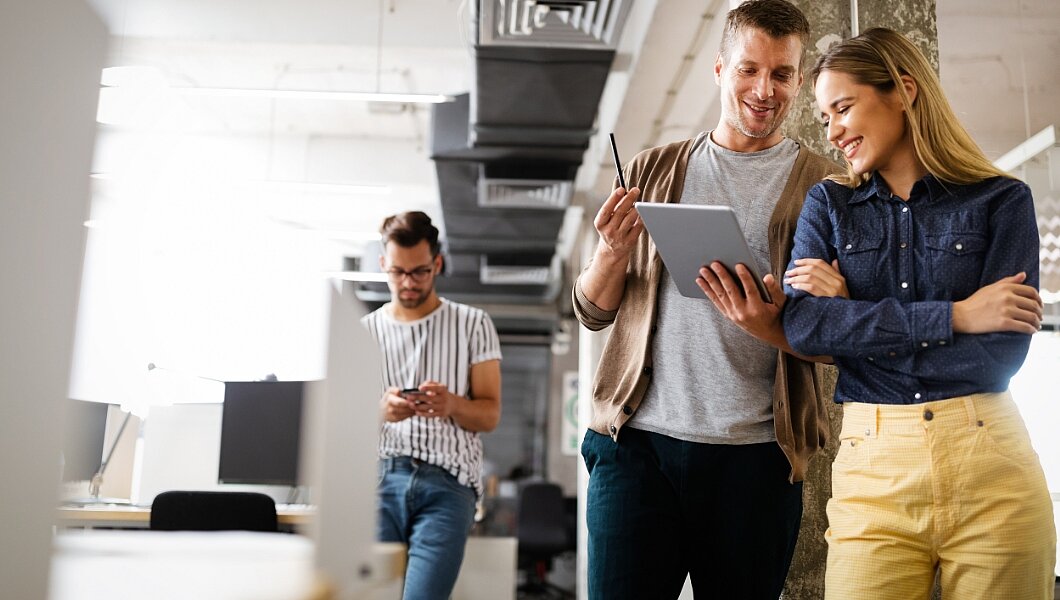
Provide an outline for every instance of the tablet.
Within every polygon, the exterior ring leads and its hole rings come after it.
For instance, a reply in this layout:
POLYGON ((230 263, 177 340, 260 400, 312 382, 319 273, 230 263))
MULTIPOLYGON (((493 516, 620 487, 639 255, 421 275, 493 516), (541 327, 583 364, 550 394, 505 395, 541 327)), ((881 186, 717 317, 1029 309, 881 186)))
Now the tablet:
POLYGON ((762 280, 759 268, 742 233, 732 208, 727 206, 677 204, 638 202, 634 205, 679 291, 683 296, 707 300, 706 296, 696 283, 699 270, 702 266, 707 266, 716 260, 724 264, 738 285, 740 281, 734 270, 735 265, 742 263, 748 268, 762 297, 769 304, 772 300, 762 280))

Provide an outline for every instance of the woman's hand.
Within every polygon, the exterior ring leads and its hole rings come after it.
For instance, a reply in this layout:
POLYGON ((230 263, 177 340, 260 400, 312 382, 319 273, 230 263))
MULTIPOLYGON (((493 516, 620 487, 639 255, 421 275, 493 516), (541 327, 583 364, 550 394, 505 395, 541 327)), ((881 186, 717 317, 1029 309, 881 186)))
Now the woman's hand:
POLYGON ((1021 272, 979 289, 967 299, 953 303, 952 316, 952 325, 954 333, 968 333, 972 334, 1002 332, 1015 332, 1032 334, 1040 330, 1043 311, 1043 305, 1038 293, 1033 287, 1023 284, 1027 273, 1021 272))
POLYGON ((821 259, 795 259, 795 268, 785 272, 784 283, 795 289, 806 292, 816 297, 838 297, 849 298, 849 293, 846 282, 839 269, 838 260, 833 260, 831 264, 821 259))

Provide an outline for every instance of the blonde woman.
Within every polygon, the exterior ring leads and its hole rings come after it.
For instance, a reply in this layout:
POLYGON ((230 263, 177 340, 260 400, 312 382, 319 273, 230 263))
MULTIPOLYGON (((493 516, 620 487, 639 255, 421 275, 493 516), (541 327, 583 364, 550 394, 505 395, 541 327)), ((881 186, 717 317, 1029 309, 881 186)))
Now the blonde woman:
POLYGON ((817 102, 829 140, 845 157, 848 172, 812 187, 802 210, 785 284, 784 330, 792 347, 801 354, 833 356, 840 372, 834 399, 844 405, 841 445, 833 466, 833 496, 828 505, 826 599, 928 599, 937 569, 946 599, 1050 599, 1054 584, 1055 540, 1052 506, 1039 461, 1007 389, 1010 377, 1022 366, 1033 333, 1040 328, 1042 305, 1037 292, 1039 243, 1032 198, 1028 186, 993 167, 957 121, 928 62, 912 43, 891 30, 874 29, 832 47, 811 70, 817 102))

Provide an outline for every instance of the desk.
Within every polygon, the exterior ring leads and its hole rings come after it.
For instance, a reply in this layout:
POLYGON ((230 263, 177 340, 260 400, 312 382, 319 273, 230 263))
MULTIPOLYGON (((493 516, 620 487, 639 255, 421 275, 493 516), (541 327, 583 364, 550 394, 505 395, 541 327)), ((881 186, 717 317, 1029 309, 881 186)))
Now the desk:
MULTIPOLYGON (((67 506, 59 507, 57 513, 57 524, 64 527, 145 529, 149 527, 151 508, 127 505, 101 505, 99 506, 67 506)), ((310 508, 293 509, 277 507, 278 524, 282 530, 293 530, 304 526, 311 522, 316 509, 310 508)))
MULTIPOLYGON (((312 541, 304 536, 241 531, 205 532, 69 530, 56 534, 48 600, 186 600, 190 598, 201 600, 325 600, 337 597, 317 576, 312 541)), ((401 597, 400 578, 404 568, 403 546, 378 544, 373 547, 371 578, 361 580, 359 589, 341 597, 359 600, 389 600, 401 597)))
POLYGON ((312 541, 302 536, 247 532, 70 531, 56 535, 49 600, 112 600, 152 598, 156 600, 253 598, 263 600, 301 600, 312 598, 315 585, 312 541))
MULTIPOLYGON (((176 533, 186 537, 205 532, 140 532, 104 531, 103 528, 128 529, 148 529, 150 519, 150 507, 103 505, 82 507, 59 507, 57 514, 57 523, 64 528, 100 529, 95 531, 79 532, 72 530, 59 534, 57 561, 63 556, 84 554, 68 550, 79 550, 90 542, 93 552, 107 554, 114 540, 131 540, 132 548, 144 547, 148 553, 171 553, 198 542, 197 538, 189 537, 166 541, 157 541, 136 536, 176 533), (93 534, 87 543, 77 535, 93 534), (114 538, 109 534, 122 534, 114 538)), ((464 561, 453 592, 453 600, 498 600, 515 599, 517 542, 514 537, 472 537, 468 539, 464 561)), ((376 543, 374 547, 378 572, 385 574, 386 581, 402 578, 405 566, 404 546, 398 544, 376 543)), ((311 508, 294 509, 278 507, 277 512, 281 529, 301 528, 312 521, 315 511, 311 508)), ((81 578, 79 573, 85 560, 83 557, 63 568, 79 572, 62 574, 63 581, 81 578)), ((358 598, 393 597, 391 590, 379 589, 358 598)), ((78 598, 71 589, 52 595, 52 600, 64 600, 78 598)), ((183 597, 207 598, 228 596, 204 596, 196 587, 196 592, 183 597)), ((277 547, 277 551, 299 553, 296 541, 291 549, 277 547)), ((124 596, 119 592, 106 600, 128 597, 146 598, 155 596, 124 596)), ((148 558, 136 558, 135 563, 145 559, 149 569, 157 568, 148 558)), ((126 590, 121 582, 109 582, 120 592, 126 590)), ((276 537, 298 538, 307 541, 299 536, 278 536, 266 534, 266 540, 276 537)), ((103 566, 117 571, 117 567, 108 563, 103 566)), ((223 543, 238 544, 219 536, 223 543)), ((251 532, 221 532, 230 535, 251 532)), ((119 555, 127 555, 130 551, 122 550, 119 555)), ((214 556, 215 552, 211 550, 205 555, 214 556)), ((281 596, 260 596, 264 599, 281 596)), ((249 564, 240 568, 251 569, 249 564)), ((400 584, 396 591, 400 597, 400 584)))

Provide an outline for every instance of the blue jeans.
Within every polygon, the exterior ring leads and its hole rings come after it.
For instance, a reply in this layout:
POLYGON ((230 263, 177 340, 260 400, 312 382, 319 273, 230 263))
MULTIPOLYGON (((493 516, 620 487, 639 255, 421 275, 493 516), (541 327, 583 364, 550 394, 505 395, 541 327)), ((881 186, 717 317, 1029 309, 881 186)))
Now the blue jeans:
POLYGON ((456 478, 441 468, 406 456, 380 460, 379 468, 377 537, 379 541, 404 543, 409 548, 403 598, 407 600, 446 600, 450 596, 462 563, 467 538, 474 518, 476 495, 472 489, 459 483, 456 478))
POLYGON ((802 510, 802 485, 788 483, 789 463, 776 443, 721 445, 689 442, 628 427, 623 429, 618 442, 589 429, 581 447, 590 476, 587 493, 588 556, 588 591, 591 600, 676 600, 689 574, 696 599, 776 600, 780 595, 794 551, 802 510))

